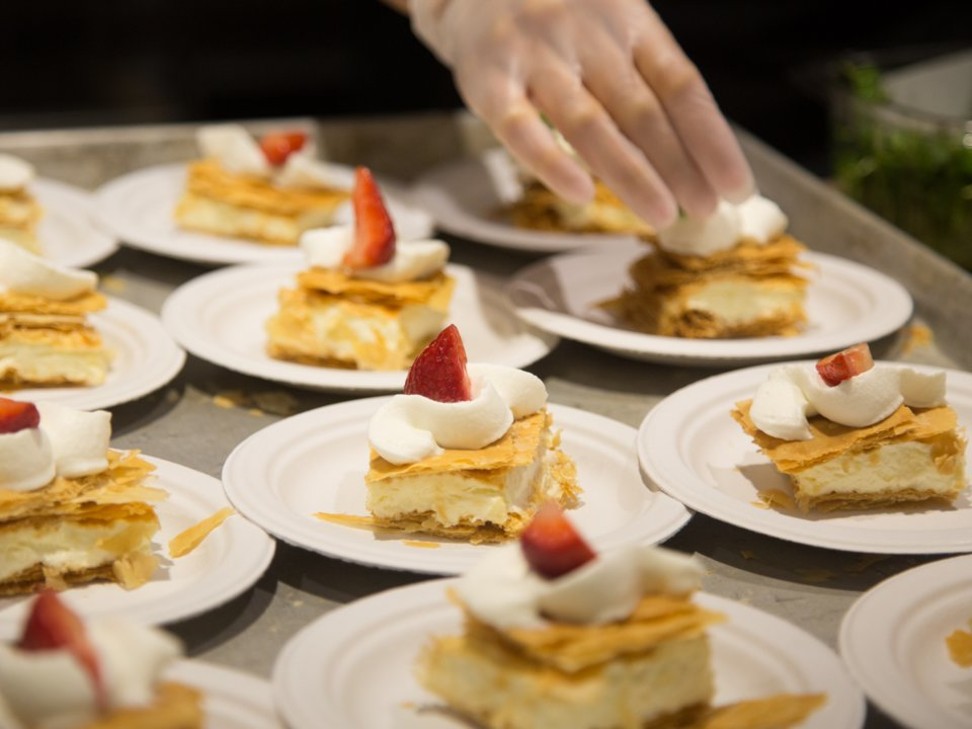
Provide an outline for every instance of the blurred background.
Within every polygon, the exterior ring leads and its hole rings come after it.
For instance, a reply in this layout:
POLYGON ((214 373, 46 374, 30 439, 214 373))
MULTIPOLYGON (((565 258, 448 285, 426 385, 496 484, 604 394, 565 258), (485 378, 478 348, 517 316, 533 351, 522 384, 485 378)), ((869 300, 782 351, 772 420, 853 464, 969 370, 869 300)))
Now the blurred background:
MULTIPOLYGON (((249 0, 114 0, 37 0, 4 5, 4 43, 0 48, 0 68, 4 69, 4 101, 0 110, 0 130, 275 117, 301 115, 332 117, 448 109, 461 106, 450 76, 411 34, 407 20, 376 0, 276 0, 272 3, 249 0)), ((814 172, 825 174, 829 171, 827 105, 819 73, 832 60, 854 50, 961 48, 972 44, 972 3, 930 1, 895 5, 825 0, 778 2, 767 0, 669 0, 654 5, 703 72, 725 112, 734 121, 814 172)))

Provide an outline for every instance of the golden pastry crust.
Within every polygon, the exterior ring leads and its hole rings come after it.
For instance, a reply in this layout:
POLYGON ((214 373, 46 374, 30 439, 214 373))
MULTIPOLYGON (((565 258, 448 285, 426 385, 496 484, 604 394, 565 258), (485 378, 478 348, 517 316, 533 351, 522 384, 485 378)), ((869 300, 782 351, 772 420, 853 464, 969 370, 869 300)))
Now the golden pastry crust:
POLYGON ((118 709, 105 716, 84 725, 78 729, 202 729, 204 724, 203 699, 202 693, 192 687, 174 682, 163 682, 156 687, 156 694, 152 703, 148 706, 118 709))
POLYGON ((7 315, 28 314, 43 316, 69 316, 82 317, 87 314, 103 310, 107 305, 107 298, 97 291, 88 292, 66 300, 55 300, 33 295, 29 295, 0 291, 0 312, 7 315))
POLYGON ((22 387, 61 386, 66 385, 95 386, 104 382, 111 364, 111 353, 105 349, 100 333, 79 317, 54 315, 17 314, 11 315, 0 314, 0 387, 10 389, 22 387))
POLYGON ((805 247, 791 236, 783 235, 765 245, 745 240, 731 249, 703 257, 680 255, 658 249, 635 261, 628 270, 633 283, 618 296, 598 304, 617 319, 637 330, 656 335, 690 338, 725 338, 777 336, 798 335, 807 321, 803 301, 809 281, 797 272, 809 266, 798 259, 805 247), (700 307, 695 303, 700 292, 738 286, 751 297, 765 297, 781 302, 763 312, 736 320, 721 315, 719 311, 700 307))
POLYGON ((258 177, 226 172, 215 159, 196 161, 189 166, 185 191, 174 212, 175 219, 183 227, 217 235, 248 238, 263 243, 278 245, 296 245, 301 233, 309 228, 330 225, 336 209, 351 196, 347 190, 327 188, 279 187, 272 182, 258 177))
POLYGON ((441 271, 426 279, 392 283, 352 277, 338 270, 314 267, 298 273, 297 282, 307 301, 313 302, 315 294, 322 297, 332 296, 394 310, 408 304, 423 304, 442 310, 446 310, 455 285, 455 279, 441 271))

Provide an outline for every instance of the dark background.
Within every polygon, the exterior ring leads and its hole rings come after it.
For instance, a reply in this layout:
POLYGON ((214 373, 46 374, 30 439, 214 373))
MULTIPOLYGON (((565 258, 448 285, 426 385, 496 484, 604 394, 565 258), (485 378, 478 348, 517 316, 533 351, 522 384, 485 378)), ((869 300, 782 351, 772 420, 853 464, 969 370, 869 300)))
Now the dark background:
MULTIPOLYGON (((0 65, 4 76, 0 129, 28 129, 309 115, 327 117, 457 108, 461 104, 449 74, 412 34, 407 20, 376 0, 199 0, 193 3, 182 0, 30 0, 4 3, 0 65)), ((851 51, 917 49, 917 53, 972 44, 972 2, 873 3, 798 0, 670 0, 654 5, 705 75, 724 111, 732 120, 807 167, 822 174, 827 172, 827 119, 822 68, 851 51)))

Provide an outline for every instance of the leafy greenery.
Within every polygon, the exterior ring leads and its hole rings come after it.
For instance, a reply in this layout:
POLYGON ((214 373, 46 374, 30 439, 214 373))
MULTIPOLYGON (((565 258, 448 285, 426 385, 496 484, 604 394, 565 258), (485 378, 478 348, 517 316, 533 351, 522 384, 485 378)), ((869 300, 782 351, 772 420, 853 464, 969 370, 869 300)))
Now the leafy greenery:
POLYGON ((888 96, 883 87, 880 70, 872 65, 858 64, 845 67, 843 77, 849 92, 840 111, 834 139, 834 168, 838 184, 846 193, 965 268, 972 270, 972 129, 964 134, 944 125, 911 126, 898 122, 887 111, 888 96))

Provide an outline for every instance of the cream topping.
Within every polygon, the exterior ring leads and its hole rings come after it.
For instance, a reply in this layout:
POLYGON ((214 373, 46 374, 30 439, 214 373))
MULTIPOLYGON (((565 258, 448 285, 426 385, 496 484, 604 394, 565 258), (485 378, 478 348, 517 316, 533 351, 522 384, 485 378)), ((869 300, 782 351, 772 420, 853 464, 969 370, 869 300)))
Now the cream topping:
POLYGON ((35 170, 31 164, 17 157, 6 154, 0 154, 0 190, 7 191, 15 191, 23 188, 35 178, 35 170))
MULTIPOLYGON (((0 645, 0 718, 7 712, 11 726, 4 722, 4 729, 26 729, 30 727, 66 727, 82 725, 98 716, 94 685, 88 674, 68 650, 25 651, 6 645, 0 645)), ((143 626, 119 619, 89 622, 86 631, 96 653, 109 707, 113 709, 145 705, 151 702, 162 670, 183 652, 177 640, 156 628, 143 626)))
POLYGON ((301 235, 300 244, 309 265, 329 269, 340 269, 352 277, 391 283, 425 279, 442 270, 449 258, 450 248, 444 241, 434 239, 428 240, 397 240, 393 258, 383 265, 360 269, 348 269, 342 266, 344 257, 353 244, 353 228, 349 226, 335 226, 328 228, 311 229, 301 235))
POLYGON ((757 194, 736 205, 723 199, 712 214, 706 217, 683 216, 670 226, 657 232, 661 247, 676 254, 706 256, 732 247, 743 240, 764 244, 779 236, 786 228, 789 221, 777 204, 757 194))
POLYGON ((0 434, 0 488, 18 492, 32 491, 47 485, 57 476, 73 478, 99 473, 108 468, 107 454, 111 433, 111 413, 107 411, 79 411, 52 403, 37 403, 37 407, 41 417, 39 427, 26 429, 13 433, 0 434))
POLYGON ((204 157, 216 159, 222 168, 231 173, 251 175, 268 180, 281 187, 296 188, 334 188, 340 186, 326 165, 314 158, 314 145, 308 142, 303 148, 290 154, 279 168, 270 164, 256 139, 240 124, 222 124, 202 127, 197 132, 197 143, 204 157))
POLYGON ((877 363, 870 369, 831 387, 821 378, 812 363, 784 365, 773 369, 756 391, 750 411, 751 420, 763 433, 785 440, 809 440, 812 436, 808 422, 809 417, 818 414, 834 422, 850 427, 865 427, 878 422, 889 416, 903 403, 911 407, 931 407, 945 404, 946 372, 924 373, 908 367, 877 363))
POLYGON ((699 588, 703 569, 697 559, 668 549, 645 545, 629 545, 601 554, 575 570, 555 579, 545 579, 531 570, 519 544, 510 544, 496 549, 475 565, 459 581, 455 589, 465 605, 480 620, 501 629, 541 627, 551 621, 590 624, 601 624, 627 618, 645 594, 685 595, 699 588))
POLYGON ((54 300, 67 300, 94 290, 98 282, 97 274, 89 271, 71 269, 46 260, 27 251, 14 243, 0 238, 0 290, 23 295, 33 295, 54 300))
POLYGON ((511 367, 471 363, 466 367, 471 381, 473 397, 469 402, 441 403, 419 395, 396 395, 378 410, 369 422, 369 443, 382 458, 394 464, 414 463, 428 457, 442 453, 444 449, 480 449, 499 439, 508 431, 514 420, 538 411, 545 405, 547 394, 543 382, 533 374, 511 367))

